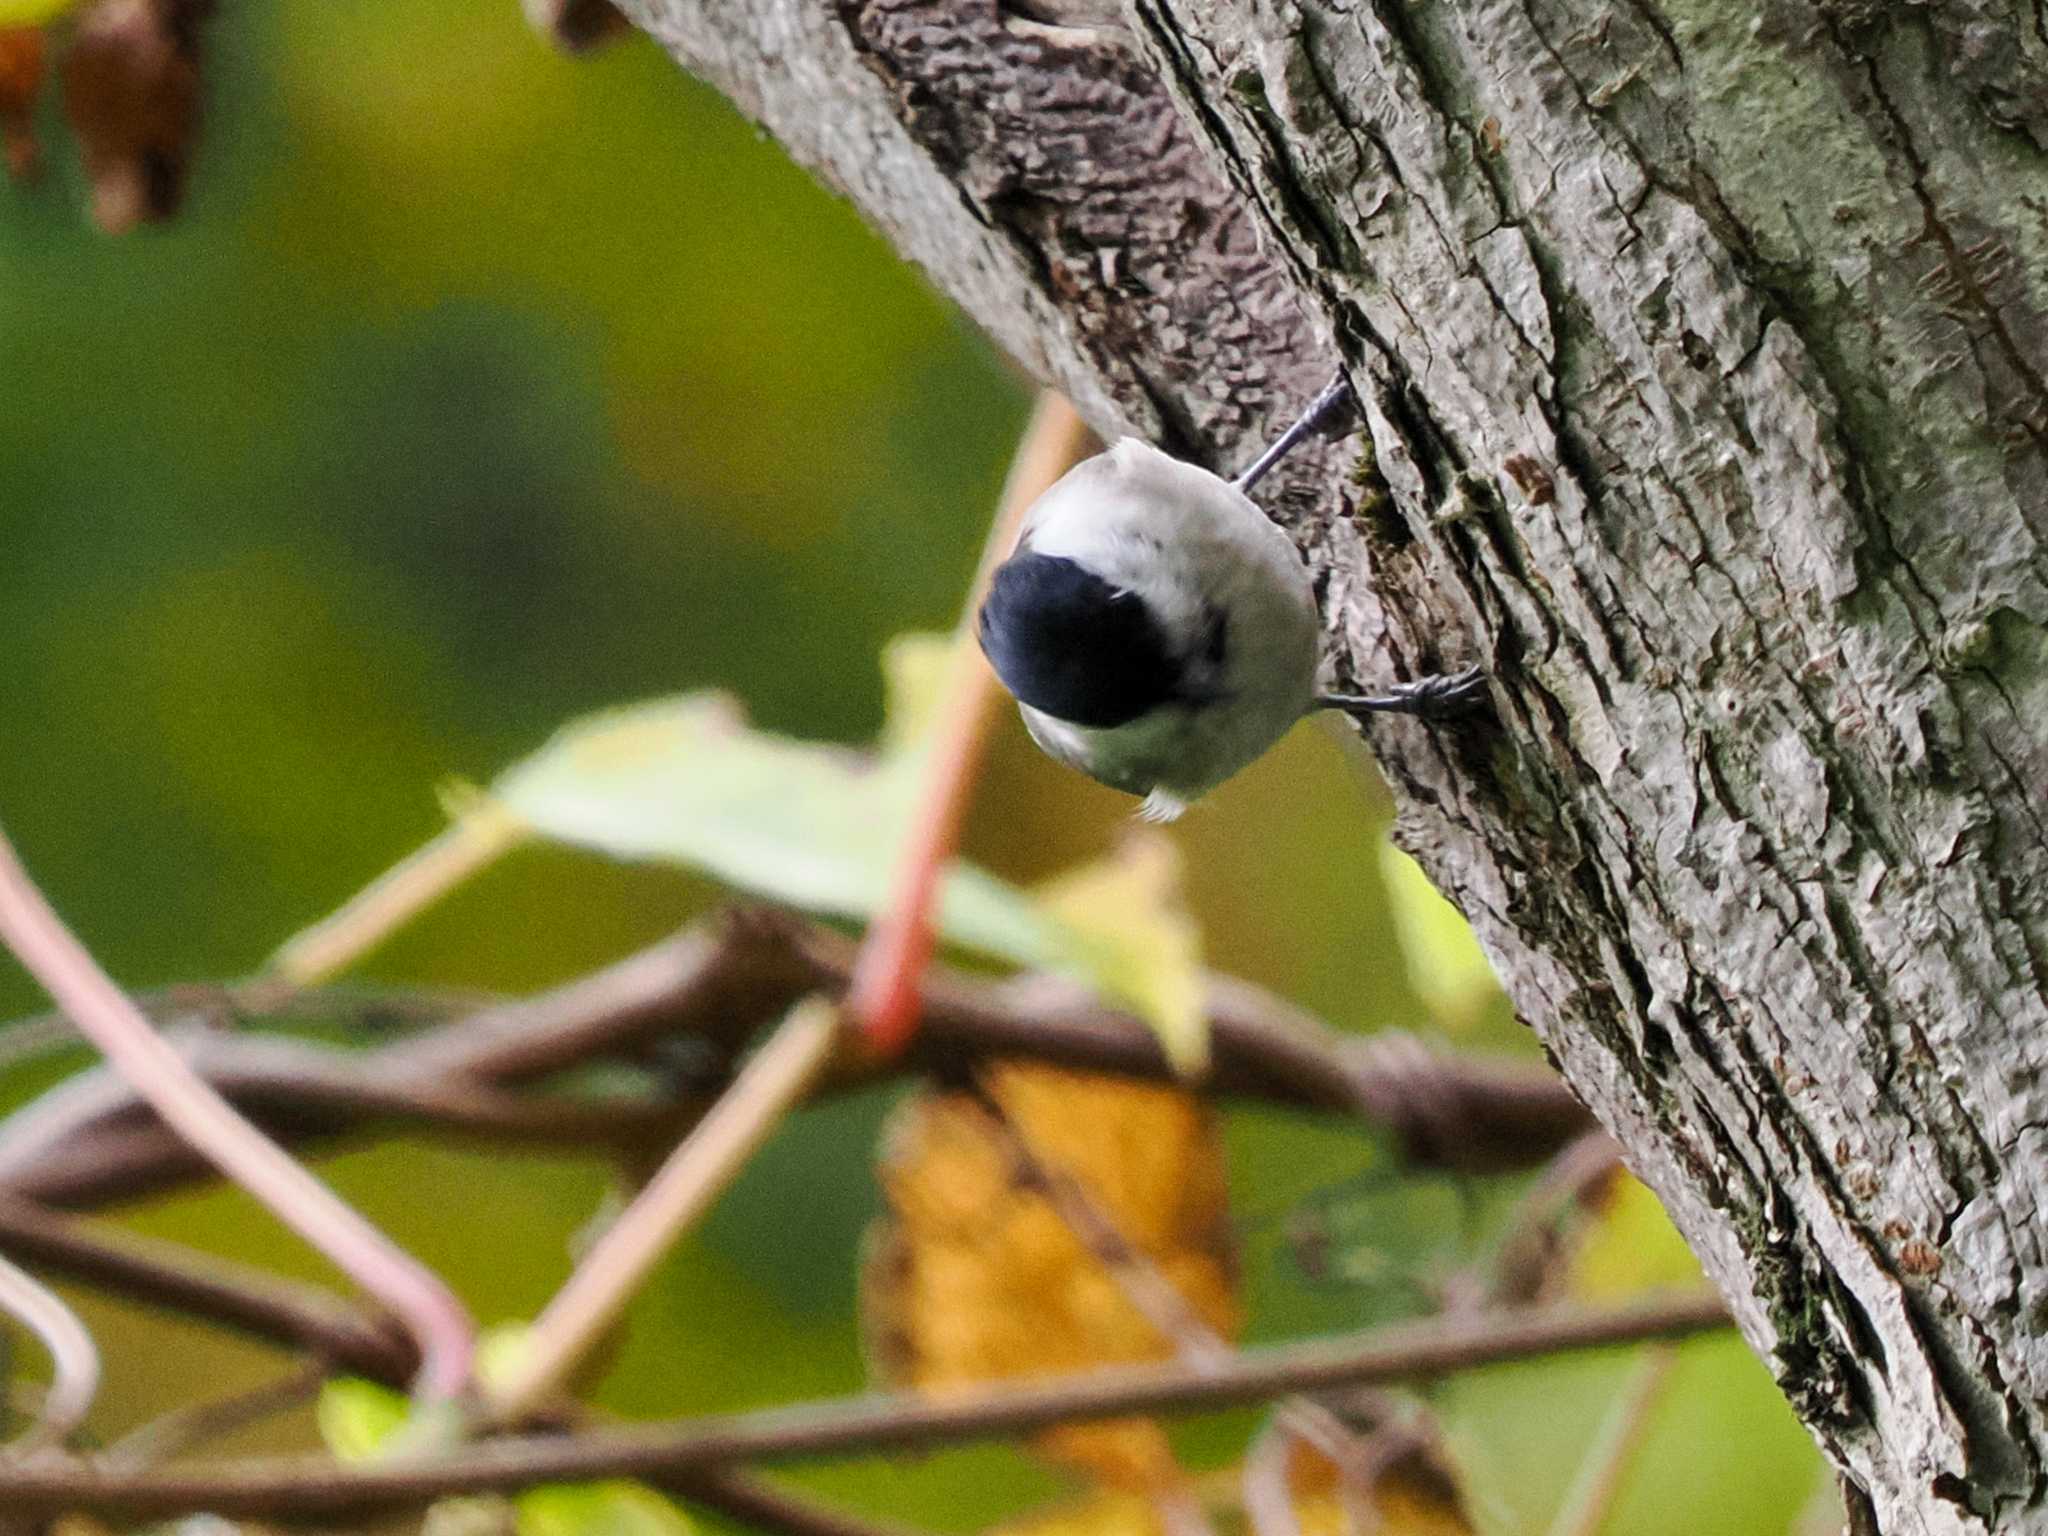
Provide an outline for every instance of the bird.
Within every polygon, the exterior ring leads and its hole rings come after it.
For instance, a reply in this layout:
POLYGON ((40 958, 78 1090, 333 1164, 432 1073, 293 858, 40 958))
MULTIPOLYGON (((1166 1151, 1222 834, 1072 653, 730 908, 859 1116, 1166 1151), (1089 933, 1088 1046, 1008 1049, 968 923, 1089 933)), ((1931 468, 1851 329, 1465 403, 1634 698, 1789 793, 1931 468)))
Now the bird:
POLYGON ((1071 469, 1042 494, 1027 513, 1016 546, 992 575, 975 624, 981 649, 1043 751, 1101 783, 1143 799, 1139 814, 1149 821, 1174 821, 1197 799, 1263 754, 1299 717, 1318 708, 1437 717, 1469 708, 1483 696, 1485 676, 1477 669, 1430 677, 1370 696, 1319 692, 1320 626, 1309 573, 1292 540, 1260 511, 1247 493, 1296 446, 1355 407, 1350 384, 1343 373, 1234 481, 1129 436, 1071 469))

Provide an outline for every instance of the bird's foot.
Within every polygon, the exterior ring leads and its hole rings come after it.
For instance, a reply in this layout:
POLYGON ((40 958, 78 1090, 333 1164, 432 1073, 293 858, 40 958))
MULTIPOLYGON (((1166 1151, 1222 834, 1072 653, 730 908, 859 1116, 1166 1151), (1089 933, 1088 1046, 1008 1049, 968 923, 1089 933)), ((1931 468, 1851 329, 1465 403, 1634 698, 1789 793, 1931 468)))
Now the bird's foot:
POLYGON ((1393 688, 1381 695, 1323 694, 1316 697, 1315 707, 1339 709, 1354 716, 1376 713, 1405 713, 1425 719, 1444 719, 1472 710, 1486 699, 1486 674, 1477 667, 1454 673, 1428 676, 1393 688))
POLYGON ((1364 419, 1363 410, 1346 372, 1340 368, 1333 379, 1315 398, 1300 417, 1231 483, 1239 490, 1247 492, 1301 442, 1314 435, 1334 436, 1355 429, 1364 419))

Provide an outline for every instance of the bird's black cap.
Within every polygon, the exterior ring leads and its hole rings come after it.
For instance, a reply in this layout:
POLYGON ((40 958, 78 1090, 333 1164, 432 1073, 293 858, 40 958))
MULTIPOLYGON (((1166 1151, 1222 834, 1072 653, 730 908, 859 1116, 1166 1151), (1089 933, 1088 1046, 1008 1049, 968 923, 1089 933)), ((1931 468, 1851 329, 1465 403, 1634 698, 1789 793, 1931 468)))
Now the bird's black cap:
POLYGON ((1024 551, 997 568, 978 620, 980 646, 1003 683, 1019 701, 1056 719, 1080 726, 1106 728, 1123 724, 1180 695, 1181 669, 1153 612, 1137 594, 1108 582, 1070 559, 1024 551))

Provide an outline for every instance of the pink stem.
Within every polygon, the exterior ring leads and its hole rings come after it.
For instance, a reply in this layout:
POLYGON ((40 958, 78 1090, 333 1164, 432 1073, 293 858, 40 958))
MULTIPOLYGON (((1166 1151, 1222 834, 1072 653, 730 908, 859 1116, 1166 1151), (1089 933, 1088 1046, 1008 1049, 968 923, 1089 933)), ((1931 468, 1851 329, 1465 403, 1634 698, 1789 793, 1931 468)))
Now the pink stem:
POLYGON ((68 930, 24 869, 4 833, 0 833, 0 937, 58 1005, 174 1131, 394 1313, 418 1345, 421 1361, 415 1389, 424 1400, 439 1401, 456 1397, 468 1384, 476 1330, 461 1303, 437 1276, 403 1251, 310 1172, 245 1120, 188 1066, 68 930))

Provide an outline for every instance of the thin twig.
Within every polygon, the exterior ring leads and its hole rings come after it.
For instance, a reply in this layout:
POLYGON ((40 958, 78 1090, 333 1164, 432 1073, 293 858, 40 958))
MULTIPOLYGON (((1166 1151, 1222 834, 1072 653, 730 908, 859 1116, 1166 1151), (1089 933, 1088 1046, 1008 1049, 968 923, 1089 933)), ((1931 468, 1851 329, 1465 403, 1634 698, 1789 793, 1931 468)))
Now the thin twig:
POLYGON ((1292 1475, 1294 1439, 1275 1419, 1269 1419, 1247 1448, 1240 1477, 1241 1502, 1248 1525, 1256 1536, 1302 1536, 1301 1525, 1294 1506, 1292 1475))
MULTIPOLYGON (((286 1109, 294 1118, 340 1126, 389 1120, 426 1122, 449 1132, 487 1136, 499 1142, 603 1148, 637 1145, 648 1133, 673 1126, 677 1107, 652 1096, 616 1094, 578 1096, 514 1094, 469 1081, 400 1075, 359 1052, 282 1036, 204 1034, 170 1041, 194 1072, 254 1120, 286 1109)), ((102 1126, 148 1112, 139 1095, 118 1072, 96 1067, 73 1075, 0 1123, 0 1185, 15 1182, 24 1170, 76 1155, 78 1139, 102 1126)))
POLYGON ((115 1473, 92 1461, 68 1456, 0 1470, 0 1506, 23 1516, 73 1507, 122 1516, 150 1516, 204 1508, 226 1517, 341 1517, 463 1493, 617 1476, 661 1480, 695 1469, 747 1461, 918 1449, 1016 1435, 1057 1424, 1139 1413, 1184 1413, 1351 1385, 1431 1379, 1493 1363, 1660 1338, 1682 1337, 1729 1324, 1718 1296, 1693 1293, 1646 1298, 1610 1311, 1560 1305, 1460 1319, 1437 1319, 1278 1348, 1242 1351, 1216 1369, 1194 1369, 1182 1364, 1135 1366, 929 1399, 921 1396, 872 1396, 557 1437, 513 1437, 463 1447, 434 1460, 342 1466, 325 1458, 289 1457, 115 1473))
POLYGON ((897 855, 888 896, 869 927, 853 969, 845 1007, 872 1051, 885 1058, 899 1053, 915 1031, 920 1015, 920 983, 937 943, 931 914, 942 874, 955 849, 983 756, 997 691, 994 675, 971 636, 975 615, 995 569, 1012 551, 1031 505, 1084 454, 1091 439, 1087 427, 1062 393, 1042 389, 1011 465, 955 637, 945 685, 922 771, 914 820, 897 855))
POLYGON ((838 1043, 841 1022, 836 1006, 820 998, 798 1004, 722 1097, 593 1246, 529 1330, 511 1370, 487 1386, 495 1415, 515 1422, 549 1395, 619 1314, 656 1263, 723 1190, 822 1071, 838 1043))
POLYGON ((1622 1167, 1620 1146, 1604 1131, 1595 1130, 1569 1145, 1550 1162, 1519 1202, 1496 1249, 1490 1276, 1476 1287, 1491 1305, 1527 1303, 1541 1297, 1558 1269, 1565 1246, 1560 1237, 1559 1224, 1622 1167))
POLYGON ((1619 1145, 1602 1129, 1588 1131, 1556 1154, 1528 1186, 1502 1224, 1502 1234, 1489 1257, 1451 1274, 1442 1285, 1442 1310, 1453 1312, 1530 1304, 1553 1294, 1563 1278, 1576 1233, 1566 1231, 1566 1218, 1586 1203, 1622 1165, 1619 1145))
POLYGON ((80 1282, 114 1290, 144 1303, 167 1307, 313 1354, 335 1364, 383 1380, 401 1384, 416 1367, 417 1355, 408 1338, 386 1319, 315 1285, 278 1278, 263 1271, 136 1234, 102 1232, 80 1219, 47 1212, 17 1198, 0 1193, 0 1247, 25 1262, 80 1282))
POLYGON ((439 1278, 394 1244, 326 1185, 245 1120, 189 1068, 67 930, 0 835, 0 936, 79 1028, 156 1108, 161 1117, 229 1176, 394 1312, 420 1342, 420 1394, 431 1400, 453 1399, 467 1384, 475 1330, 460 1302, 439 1278))
MULTIPOLYGON (((315 1395, 328 1374, 326 1364, 314 1359, 299 1369, 239 1394, 170 1411, 111 1444, 94 1464, 132 1469, 173 1458, 198 1445, 300 1404, 315 1395)), ((708 1466, 649 1481, 676 1495, 739 1520, 789 1536, 924 1536, 908 1527, 874 1522, 825 1507, 801 1494, 739 1470, 708 1466)), ((376 1361, 362 1373, 389 1386, 404 1386, 410 1366, 378 1368, 376 1361)))
POLYGON ((169 1460, 197 1447, 304 1404, 317 1395, 328 1373, 325 1361, 309 1360, 290 1372, 230 1396, 183 1405, 150 1420, 113 1442, 98 1459, 107 1466, 137 1468, 169 1460))
POLYGON ((526 833, 522 823, 500 808, 485 801, 459 814, 439 835, 391 868, 332 913, 291 937, 273 956, 269 967, 275 979, 287 988, 303 986, 334 974, 374 947, 410 917, 516 845, 526 833))
MULTIPOLYGON (((842 993, 848 982, 854 947, 836 933, 782 913, 746 908, 723 914, 591 975, 530 999, 495 1006, 358 1058, 329 1061, 335 1094, 317 1117, 293 1110, 288 1077, 267 1082, 263 1122, 284 1138, 342 1130, 355 1121, 341 1095, 347 1080, 387 1096, 382 1108, 400 1112, 394 1093, 457 1092, 456 1078, 501 1084, 526 1080, 604 1055, 633 1052, 662 1035, 690 1031, 726 1052, 808 992, 842 993)), ((1211 1066, 1205 1089, 1365 1120, 1384 1128, 1413 1162, 1468 1171, 1488 1171, 1540 1163, 1593 1124, 1561 1081, 1540 1067, 1460 1058, 1339 1035, 1278 998, 1239 981, 1210 979, 1211 1066)), ((1140 1020, 1105 1008, 1078 986, 1041 977, 992 982, 939 966, 924 981, 925 1023, 902 1062, 843 1057, 819 1089, 832 1092, 912 1069, 956 1074, 991 1056, 1013 1056, 1155 1080, 1173 1077, 1155 1036, 1140 1020)), ((108 1139, 102 1122, 74 1126, 65 1144, 19 1162, 3 1154, 17 1128, 11 1120, 0 1136, 0 1186, 56 1205, 91 1206, 164 1185, 190 1173, 172 1141, 146 1128, 108 1139)), ((238 1037, 219 1037, 203 1055, 222 1070, 237 1059, 238 1037)), ((30 1107, 21 1135, 32 1135, 37 1109, 30 1107)))
POLYGON ((84 1420, 97 1394, 101 1371, 100 1355, 91 1334, 74 1312, 59 1296, 4 1257, 0 1257, 0 1309, 37 1337, 50 1357, 53 1377, 44 1392, 36 1423, 7 1448, 10 1455, 27 1456, 47 1446, 62 1444, 84 1420))
POLYGON ((1549 1530, 1549 1536, 1596 1536, 1606 1523, 1629 1466, 1647 1437, 1654 1407, 1677 1361, 1677 1349, 1668 1343, 1656 1343, 1640 1351, 1630 1376, 1613 1401, 1560 1509, 1549 1530))

